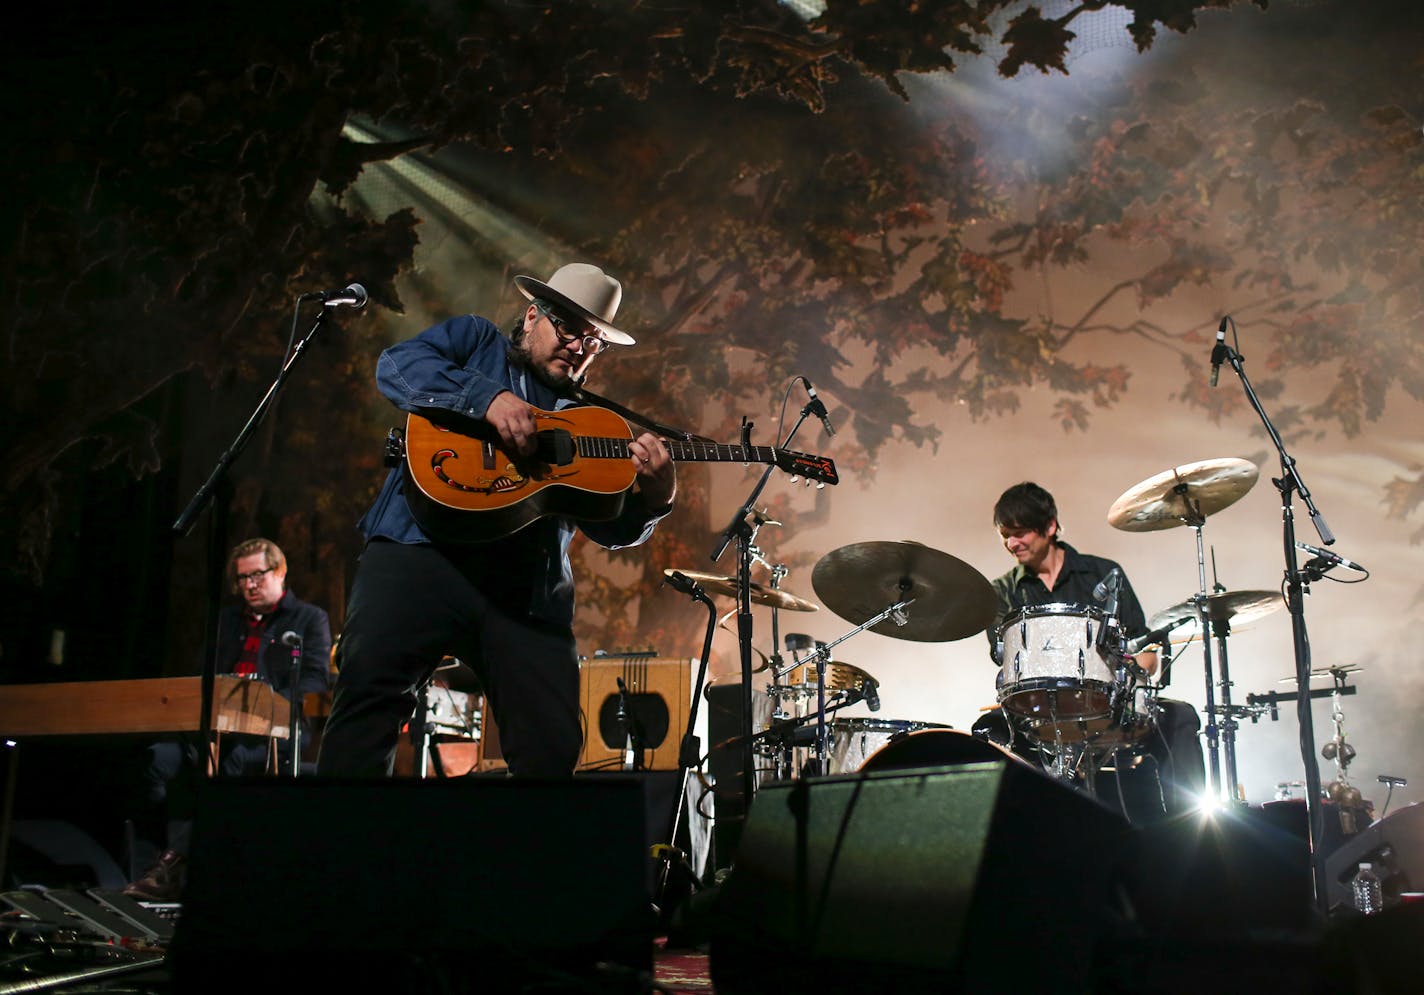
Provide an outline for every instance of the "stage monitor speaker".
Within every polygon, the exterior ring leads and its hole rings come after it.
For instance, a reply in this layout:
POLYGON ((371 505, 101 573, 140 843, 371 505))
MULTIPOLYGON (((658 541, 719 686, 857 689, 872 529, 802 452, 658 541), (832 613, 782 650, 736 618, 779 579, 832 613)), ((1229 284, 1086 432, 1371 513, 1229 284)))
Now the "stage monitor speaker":
POLYGON ((1101 931, 1122 918, 1114 899, 1114 865, 1130 831, 1127 821, 1089 797, 1012 760, 810 779, 764 787, 755 797, 738 852, 710 926, 712 979, 719 995, 841 991, 867 992, 1089 990, 1093 956, 1101 931))
POLYGON ((1345 842, 1327 857, 1326 874, 1329 905, 1335 907, 1353 904, 1353 879, 1360 862, 1371 861, 1381 879, 1386 900, 1394 900, 1401 892, 1424 892, 1424 803, 1415 803, 1403 807, 1370 825, 1345 842))
POLYGON ((517 991, 528 987, 556 991, 559 977, 576 977, 591 985, 651 970, 653 916, 645 876, 645 803, 638 781, 261 779, 210 780, 198 797, 188 881, 171 953, 179 991, 256 991, 280 982, 284 990, 395 987, 400 991, 517 991))
POLYGON ((585 732, 584 747, 579 760, 580 770, 618 769, 624 761, 625 735, 618 718, 619 694, 618 680, 622 678, 626 689, 627 709, 644 746, 643 768, 650 770, 678 770, 680 742, 686 731, 690 709, 691 659, 652 659, 640 657, 590 658, 581 662, 581 706, 585 732))

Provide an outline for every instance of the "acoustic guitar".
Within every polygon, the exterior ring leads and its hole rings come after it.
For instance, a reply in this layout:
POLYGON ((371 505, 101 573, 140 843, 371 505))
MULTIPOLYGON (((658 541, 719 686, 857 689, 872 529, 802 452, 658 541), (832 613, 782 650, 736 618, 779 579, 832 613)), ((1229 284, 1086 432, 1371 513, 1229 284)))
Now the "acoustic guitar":
MULTIPOLYGON (((405 437, 405 495, 418 524, 432 537, 455 542, 487 541, 514 533, 542 517, 555 515, 588 521, 610 520, 618 515, 637 474, 628 448, 634 437, 626 420, 606 408, 586 406, 554 411, 535 409, 538 448, 530 457, 518 457, 508 452, 491 428, 487 433, 471 425, 471 434, 437 424, 420 415, 408 414, 405 437)), ((725 445, 702 441, 663 440, 674 460, 773 464, 785 472, 832 485, 839 483, 832 459, 761 446, 725 445)))

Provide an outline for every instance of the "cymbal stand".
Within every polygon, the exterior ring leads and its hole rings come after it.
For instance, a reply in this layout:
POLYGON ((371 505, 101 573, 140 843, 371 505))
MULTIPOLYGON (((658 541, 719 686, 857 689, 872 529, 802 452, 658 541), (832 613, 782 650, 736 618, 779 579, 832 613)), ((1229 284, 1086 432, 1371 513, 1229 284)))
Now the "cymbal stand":
POLYGON ((1203 529, 1206 518, 1201 514, 1199 503, 1191 502, 1186 496, 1187 486, 1179 482, 1177 490, 1188 510, 1180 518, 1194 532, 1199 576, 1199 593, 1195 598, 1201 632, 1205 682, 1205 710, 1207 718, 1205 729, 1208 751, 1208 791, 1220 797, 1222 793, 1221 762, 1218 727, 1216 722, 1217 710, 1215 703, 1214 670, 1211 641, 1212 630, 1206 601, 1208 594, 1203 529))
POLYGON ((1298 492, 1324 546, 1335 543, 1335 536, 1314 504, 1296 465, 1266 413, 1244 370, 1243 358, 1225 339, 1225 329, 1229 321, 1235 334, 1234 322, 1228 315, 1222 322, 1212 356, 1213 363, 1228 362, 1240 381, 1251 405, 1261 420, 1278 453, 1282 477, 1271 479, 1281 496, 1281 510, 1287 608, 1291 618, 1297 685, 1297 713, 1300 726, 1300 747, 1306 778, 1306 799, 1308 807, 1308 836, 1316 908, 1322 916, 1328 914, 1328 876, 1325 850, 1320 846, 1324 829, 1324 815, 1319 766, 1315 756, 1310 687, 1310 649, 1304 616, 1304 597, 1308 574, 1299 566, 1297 554, 1292 496, 1298 492))
POLYGON ((810 655, 795 662, 783 670, 773 670, 774 681, 779 683, 782 677, 797 666, 814 666, 817 677, 817 724, 815 752, 815 766, 811 773, 820 774, 827 772, 828 745, 827 741, 825 683, 826 664, 830 661, 830 651, 843 642, 888 618, 893 618, 898 625, 904 625, 908 620, 907 608, 917 599, 911 598, 900 600, 883 611, 830 642, 817 641, 816 648, 810 655))

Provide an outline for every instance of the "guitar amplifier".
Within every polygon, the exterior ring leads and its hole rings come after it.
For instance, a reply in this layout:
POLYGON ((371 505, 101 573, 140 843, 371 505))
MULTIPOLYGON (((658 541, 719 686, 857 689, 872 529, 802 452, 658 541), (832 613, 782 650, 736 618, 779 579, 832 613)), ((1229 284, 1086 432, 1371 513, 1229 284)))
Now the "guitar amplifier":
POLYGON ((643 770, 677 770, 681 741, 686 732, 690 709, 693 660, 635 657, 598 657, 581 661, 581 707, 584 730, 584 747, 579 759, 579 770, 617 770, 623 765, 627 727, 631 727, 636 741, 641 741, 643 770), (621 677, 626 691, 626 719, 619 719, 620 690, 617 682, 621 677))

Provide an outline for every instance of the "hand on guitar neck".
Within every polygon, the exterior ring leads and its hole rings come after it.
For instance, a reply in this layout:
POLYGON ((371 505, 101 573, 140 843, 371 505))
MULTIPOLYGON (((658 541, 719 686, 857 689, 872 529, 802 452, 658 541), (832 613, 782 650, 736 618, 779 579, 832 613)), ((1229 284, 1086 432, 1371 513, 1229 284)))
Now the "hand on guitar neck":
MULTIPOLYGON (((666 448, 658 438, 646 431, 627 445, 639 488, 650 508, 659 509, 669 508, 675 495, 676 479, 674 464, 666 448)), ((538 447, 538 415, 546 414, 506 390, 497 394, 488 407, 484 420, 493 428, 509 451, 523 457, 533 457, 538 447)))

